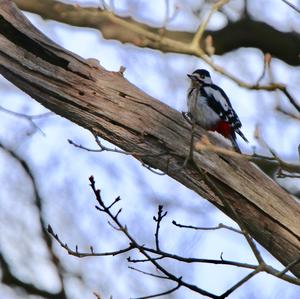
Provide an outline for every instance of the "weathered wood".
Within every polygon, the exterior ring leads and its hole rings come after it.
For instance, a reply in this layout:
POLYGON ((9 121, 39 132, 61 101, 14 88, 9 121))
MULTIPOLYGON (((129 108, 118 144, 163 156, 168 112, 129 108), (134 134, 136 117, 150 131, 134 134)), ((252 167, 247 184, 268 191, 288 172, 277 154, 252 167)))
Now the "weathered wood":
MULTIPOLYGON (((40 103, 54 112, 89 130, 93 130, 100 136, 123 149, 134 153, 134 157, 155 168, 159 169, 208 200, 229 216, 235 218, 231 209, 237 213, 253 237, 283 264, 287 265, 300 256, 300 205, 273 181, 247 161, 210 152, 194 152, 194 162, 190 162, 184 170, 180 168, 189 151, 191 129, 180 113, 146 94, 130 83, 119 73, 107 71, 100 67, 95 67, 89 62, 55 44, 31 25, 10 0, 0 0, 0 73, 5 77, 40 103), (225 207, 222 202, 204 182, 199 169, 203 171, 218 187, 231 208, 225 207)), ((296 276, 300 278, 300 264, 291 269, 296 276)), ((207 133, 198 127, 196 131, 198 137, 207 133)), ((215 144, 221 143, 210 135, 211 142, 215 144)))

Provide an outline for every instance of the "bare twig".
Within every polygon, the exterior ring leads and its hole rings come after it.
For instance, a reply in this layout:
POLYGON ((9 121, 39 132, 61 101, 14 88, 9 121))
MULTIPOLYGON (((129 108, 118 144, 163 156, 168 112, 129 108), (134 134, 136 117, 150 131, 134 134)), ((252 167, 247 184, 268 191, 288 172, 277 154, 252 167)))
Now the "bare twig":
POLYGON ((163 206, 159 204, 158 209, 157 217, 153 216, 153 219, 156 223, 155 239, 156 249, 159 250, 160 250, 159 241, 159 234, 160 224, 163 218, 167 215, 167 211, 163 213, 163 206))
POLYGON ((70 248, 67 244, 62 242, 58 236, 59 235, 55 234, 51 226, 49 224, 48 227, 48 232, 60 245, 63 248, 67 251, 69 255, 75 256, 80 258, 94 256, 115 256, 129 251, 133 249, 135 247, 131 244, 126 248, 123 249, 110 252, 97 253, 93 252, 93 250, 91 246, 91 251, 90 253, 84 252, 80 252, 79 253, 77 245, 75 250, 70 249, 70 248))
POLYGON ((258 158, 260 160, 273 161, 277 163, 279 168, 287 172, 292 173, 300 173, 300 165, 286 162, 277 156, 276 152, 270 148, 262 138, 257 136, 259 143, 264 147, 268 148, 268 149, 272 155, 271 157, 258 154, 254 152, 252 155, 238 153, 226 148, 221 147, 211 144, 206 136, 203 136, 195 145, 195 149, 201 151, 209 151, 218 154, 224 155, 235 158, 241 158, 246 159, 253 162, 257 162, 258 158))
POLYGON ((285 115, 296 120, 300 121, 300 115, 297 114, 290 111, 288 111, 280 106, 278 104, 275 108, 275 110, 283 114, 284 115, 285 115))
MULTIPOLYGON (((136 240, 132 237, 127 228, 121 224, 118 218, 119 211, 117 214, 113 214, 110 210, 120 199, 118 196, 110 205, 106 206, 103 201, 100 194, 100 190, 95 188, 95 182, 92 176, 90 179, 91 185, 99 205, 95 207, 100 211, 108 215, 113 221, 112 225, 116 230, 121 232, 126 235, 130 242, 127 248, 113 252, 95 253, 91 246, 91 253, 86 253, 78 252, 78 247, 74 250, 70 249, 67 244, 64 244, 49 226, 48 231, 68 253, 79 257, 92 256, 103 256, 120 254, 136 248, 145 258, 145 259, 134 260, 129 257, 126 261, 134 263, 143 262, 151 262, 162 274, 162 275, 146 272, 129 266, 129 268, 142 273, 148 275, 158 278, 171 280, 177 283, 176 287, 164 292, 139 298, 151 298, 160 296, 175 291, 182 286, 183 286, 198 293, 211 298, 225 298, 257 273, 262 271, 281 278, 296 285, 300 285, 300 279, 295 278, 285 274, 289 269, 299 262, 300 258, 292 263, 281 272, 265 264, 254 242, 242 225, 241 224, 242 232, 225 225, 219 224, 219 226, 210 228, 197 228, 212 230, 222 228, 228 229, 235 232, 243 234, 247 240, 258 261, 258 265, 254 265, 232 261, 224 260, 221 254, 220 260, 210 259, 187 258, 169 253, 161 250, 158 241, 159 229, 159 225, 162 219, 166 216, 166 211, 164 214, 161 206, 158 209, 158 216, 153 218, 157 223, 156 234, 155 232, 156 248, 149 248, 143 245, 138 244, 136 240), (183 281, 181 277, 177 277, 164 268, 158 261, 165 258, 170 258, 181 262, 192 263, 203 263, 227 265, 249 269, 252 269, 253 271, 220 296, 212 294, 196 286, 183 281), (152 257, 153 253, 157 257, 152 257)), ((172 223, 180 227, 189 227, 187 226, 179 225, 175 222, 172 223)), ((209 182, 208 178, 204 176, 204 179, 209 182)), ((215 188, 214 184, 209 187, 215 188)))
POLYGON ((181 228, 186 228, 198 230, 211 230, 226 229, 240 234, 244 234, 241 231, 230 226, 219 223, 218 226, 212 227, 198 227, 187 225, 178 224, 177 222, 173 220, 172 223, 176 226, 180 227, 181 228))
POLYGON ((200 46, 200 41, 207 26, 213 14, 218 10, 224 5, 230 1, 228 0, 220 0, 214 4, 211 9, 206 19, 205 20, 198 28, 191 43, 191 48, 193 48, 198 49, 200 46))
POLYGON ((238 288, 250 279, 257 274, 262 271, 261 267, 259 265, 257 268, 246 276, 233 286, 220 296, 219 298, 222 299, 227 297, 238 288))
POLYGON ((261 265, 265 265, 265 263, 260 252, 257 247, 254 240, 253 239, 248 231, 246 227, 243 223, 238 223, 239 225, 242 229, 244 235, 251 249, 257 260, 260 266, 261 265))
MULTIPOLYGON (((175 5, 174 10, 172 15, 170 15, 170 5, 169 0, 165 0, 165 15, 162 23, 162 27, 158 30, 158 33, 161 39, 164 37, 167 30, 167 25, 176 18, 177 15, 179 10, 179 6, 177 5, 175 5)), ((158 44, 160 43, 159 41, 158 44)))
POLYGON ((215 259, 210 259, 192 258, 188 258, 174 254, 169 253, 161 250, 157 251, 158 250, 150 248, 143 246, 142 246, 145 251, 160 255, 160 257, 173 259, 181 262, 188 263, 205 263, 210 264, 227 265, 244 268, 251 269, 256 269, 258 265, 255 265, 226 260, 220 258, 219 260, 215 259))
MULTIPOLYGON (((82 145, 78 144, 73 141, 69 139, 68 140, 69 143, 74 146, 81 149, 91 152, 96 152, 98 153, 106 151, 107 152, 112 152, 125 155, 131 155, 137 157, 158 157, 163 156, 169 154, 167 151, 161 152, 163 153, 152 154, 133 152, 131 152, 120 150, 116 148, 112 148, 104 146, 101 142, 100 138, 93 132, 92 133, 96 142, 99 147, 99 149, 94 149, 88 148, 82 145)), ((149 170, 150 171, 158 175, 165 175, 165 173, 163 172, 157 171, 155 170, 151 167, 143 162, 142 161, 142 166, 149 170)))
POLYGON ((90 180, 90 185, 95 195, 97 201, 99 205, 98 210, 105 213, 114 221, 114 223, 124 235, 128 238, 131 243, 130 244, 140 251, 140 253, 144 255, 159 271, 171 280, 175 281, 179 286, 183 286, 202 295, 210 298, 217 299, 218 296, 204 290, 200 288, 195 285, 187 283, 188 282, 183 281, 181 277, 178 277, 169 272, 166 268, 159 264, 156 260, 152 259, 152 258, 146 250, 144 250, 143 246, 139 245, 136 241, 131 235, 128 231, 128 229, 123 226, 120 222, 117 217, 114 216, 110 210, 104 203, 101 197, 100 190, 95 188, 95 182, 92 176, 88 179, 90 180))
POLYGON ((165 151, 160 153, 154 154, 147 153, 131 152, 120 150, 116 148, 111 148, 103 145, 99 137, 100 136, 97 136, 95 132, 91 131, 99 148, 100 149, 91 149, 84 146, 76 143, 73 141, 69 139, 68 140, 69 143, 74 146, 81 149, 91 152, 102 152, 106 151, 109 152, 113 152, 126 155, 130 155, 138 157, 158 157, 163 156, 168 154, 169 153, 165 151))
POLYGON ((68 143, 76 147, 77 148, 78 148, 91 152, 101 152, 105 150, 102 149, 94 149, 88 148, 80 144, 75 143, 75 142, 70 139, 68 139, 68 143))
POLYGON ((136 271, 143 274, 151 276, 156 278, 165 279, 169 280, 170 279, 166 276, 159 275, 144 271, 131 266, 128 266, 129 269, 136 271))
POLYGON ((148 295, 143 297, 131 298, 134 299, 145 299, 158 297, 170 294, 174 292, 178 289, 179 289, 181 285, 178 282, 177 286, 167 291, 166 291, 152 295, 148 295))
POLYGON ((297 12, 300 13, 300 9, 293 4, 286 0, 282 0, 282 1, 292 8, 297 12))
MULTIPOLYGON (((156 260, 150 256, 147 252, 153 253, 165 257, 177 259, 177 260, 187 262, 199 262, 217 264, 230 265, 234 266, 247 268, 255 270, 252 272, 230 289, 226 292, 233 292, 239 286, 244 283, 257 273, 263 271, 273 275, 280 272, 270 266, 266 265, 260 253, 251 237, 245 229, 242 223, 241 225, 242 231, 252 250, 258 261, 259 265, 258 266, 230 261, 227 261, 222 258, 219 260, 197 259, 191 259, 185 258, 167 253, 160 250, 153 249, 145 247, 140 245, 132 238, 128 232, 127 227, 125 230, 122 226, 118 221, 118 219, 114 219, 119 227, 121 231, 125 233, 135 247, 146 257, 145 261, 149 261, 154 265, 165 275, 171 280, 175 281, 179 284, 210 298, 219 298, 215 295, 207 292, 193 285, 187 283, 178 278, 169 272, 159 264, 158 264, 156 260)), ((300 280, 287 275, 283 274, 284 280, 291 282, 295 284, 300 285, 300 280)), ((109 217, 114 217, 111 213, 109 217)), ((102 207, 104 210, 106 208, 102 207)))
MULTIPOLYGON (((149 259, 133 259, 130 257, 128 257, 127 260, 128 262, 133 263, 140 263, 149 262, 149 259)), ((160 260, 166 257, 162 256, 158 256, 160 257, 152 257, 153 260, 160 260)), ((155 249, 153 252, 157 253, 158 255, 159 253, 160 252, 155 249)), ((142 247, 147 251, 148 251, 144 246, 142 247)))
POLYGON ((287 175, 282 172, 283 171, 285 171, 291 173, 300 173, 300 164, 296 164, 288 163, 282 160, 276 153, 267 143, 262 137, 258 128, 256 130, 256 134, 255 136, 260 145, 268 149, 271 154, 272 154, 273 158, 273 160, 277 162, 278 163, 278 167, 277 176, 280 177, 289 176, 287 173, 287 175))
POLYGON ((297 258, 292 262, 288 265, 287 264, 286 268, 276 275, 278 277, 282 277, 282 275, 283 275, 291 269, 291 268, 299 263, 300 263, 300 254, 298 258, 297 258))
POLYGON ((280 168, 278 169, 276 174, 278 178, 298 178, 296 179, 300 178, 300 175, 294 174, 290 174, 286 173, 281 169, 283 168, 280 168))
POLYGON ((97 299, 102 299, 100 295, 99 293, 98 295, 98 293, 94 291, 93 294, 97 299))
POLYGON ((155 174, 162 176, 167 174, 166 173, 159 171, 154 170, 153 168, 148 165, 144 163, 142 163, 143 168, 144 167, 155 174))
POLYGON ((296 101, 293 96, 289 93, 286 87, 284 87, 280 89, 286 96, 289 100, 290 102, 299 113, 300 113, 300 106, 296 101))
POLYGON ((32 127, 36 130, 38 130, 41 134, 45 136, 45 134, 41 129, 34 121, 34 120, 47 117, 51 115, 55 115, 51 112, 48 112, 36 115, 28 115, 21 113, 16 112, 5 108, 1 106, 0 107, 0 111, 11 115, 17 117, 22 118, 28 121, 32 127))

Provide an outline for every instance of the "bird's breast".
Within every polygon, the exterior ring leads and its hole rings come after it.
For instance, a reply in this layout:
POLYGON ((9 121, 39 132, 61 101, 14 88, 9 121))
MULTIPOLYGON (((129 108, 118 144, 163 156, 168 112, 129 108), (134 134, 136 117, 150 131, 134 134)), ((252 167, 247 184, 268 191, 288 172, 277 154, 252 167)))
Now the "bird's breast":
POLYGON ((193 89, 189 91, 188 95, 188 110, 192 116, 193 119, 201 126, 206 129, 211 129, 211 128, 216 126, 220 119, 219 115, 211 109, 207 103, 207 101, 206 97, 202 96, 197 89, 193 89))

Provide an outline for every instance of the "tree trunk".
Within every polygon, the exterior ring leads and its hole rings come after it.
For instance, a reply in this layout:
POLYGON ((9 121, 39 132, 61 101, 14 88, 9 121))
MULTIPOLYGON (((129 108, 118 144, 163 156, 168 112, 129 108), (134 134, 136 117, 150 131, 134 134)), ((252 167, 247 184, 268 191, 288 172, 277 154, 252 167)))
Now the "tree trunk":
MULTIPOLYGON (((236 215, 255 239, 283 264, 288 265, 299 257, 300 249, 300 206, 292 197, 254 166, 246 160, 212 152, 194 152, 193 160, 188 163, 185 168, 181 167, 190 149, 191 126, 185 121, 180 113, 146 94, 130 83, 119 72, 110 72, 56 45, 30 24, 10 0, 0 0, 0 73, 10 81, 50 110, 89 130, 93 130, 98 135, 128 152, 132 152, 135 158, 152 167, 159 169, 208 200, 230 217, 236 220, 236 215), (221 191, 216 193, 203 177, 203 173, 221 191)), ((300 279, 300 264, 290 270, 300 279)), ((206 133, 200 128, 196 128, 196 140, 206 133)), ((220 142, 210 135, 210 141, 220 146, 220 142)))

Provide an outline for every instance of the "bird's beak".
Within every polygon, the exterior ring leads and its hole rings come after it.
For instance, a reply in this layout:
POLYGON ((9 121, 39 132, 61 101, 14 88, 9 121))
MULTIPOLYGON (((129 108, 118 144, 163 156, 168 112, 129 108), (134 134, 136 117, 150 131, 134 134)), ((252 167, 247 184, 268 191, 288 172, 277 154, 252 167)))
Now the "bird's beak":
POLYGON ((193 75, 189 74, 186 75, 191 79, 193 78, 193 75))

